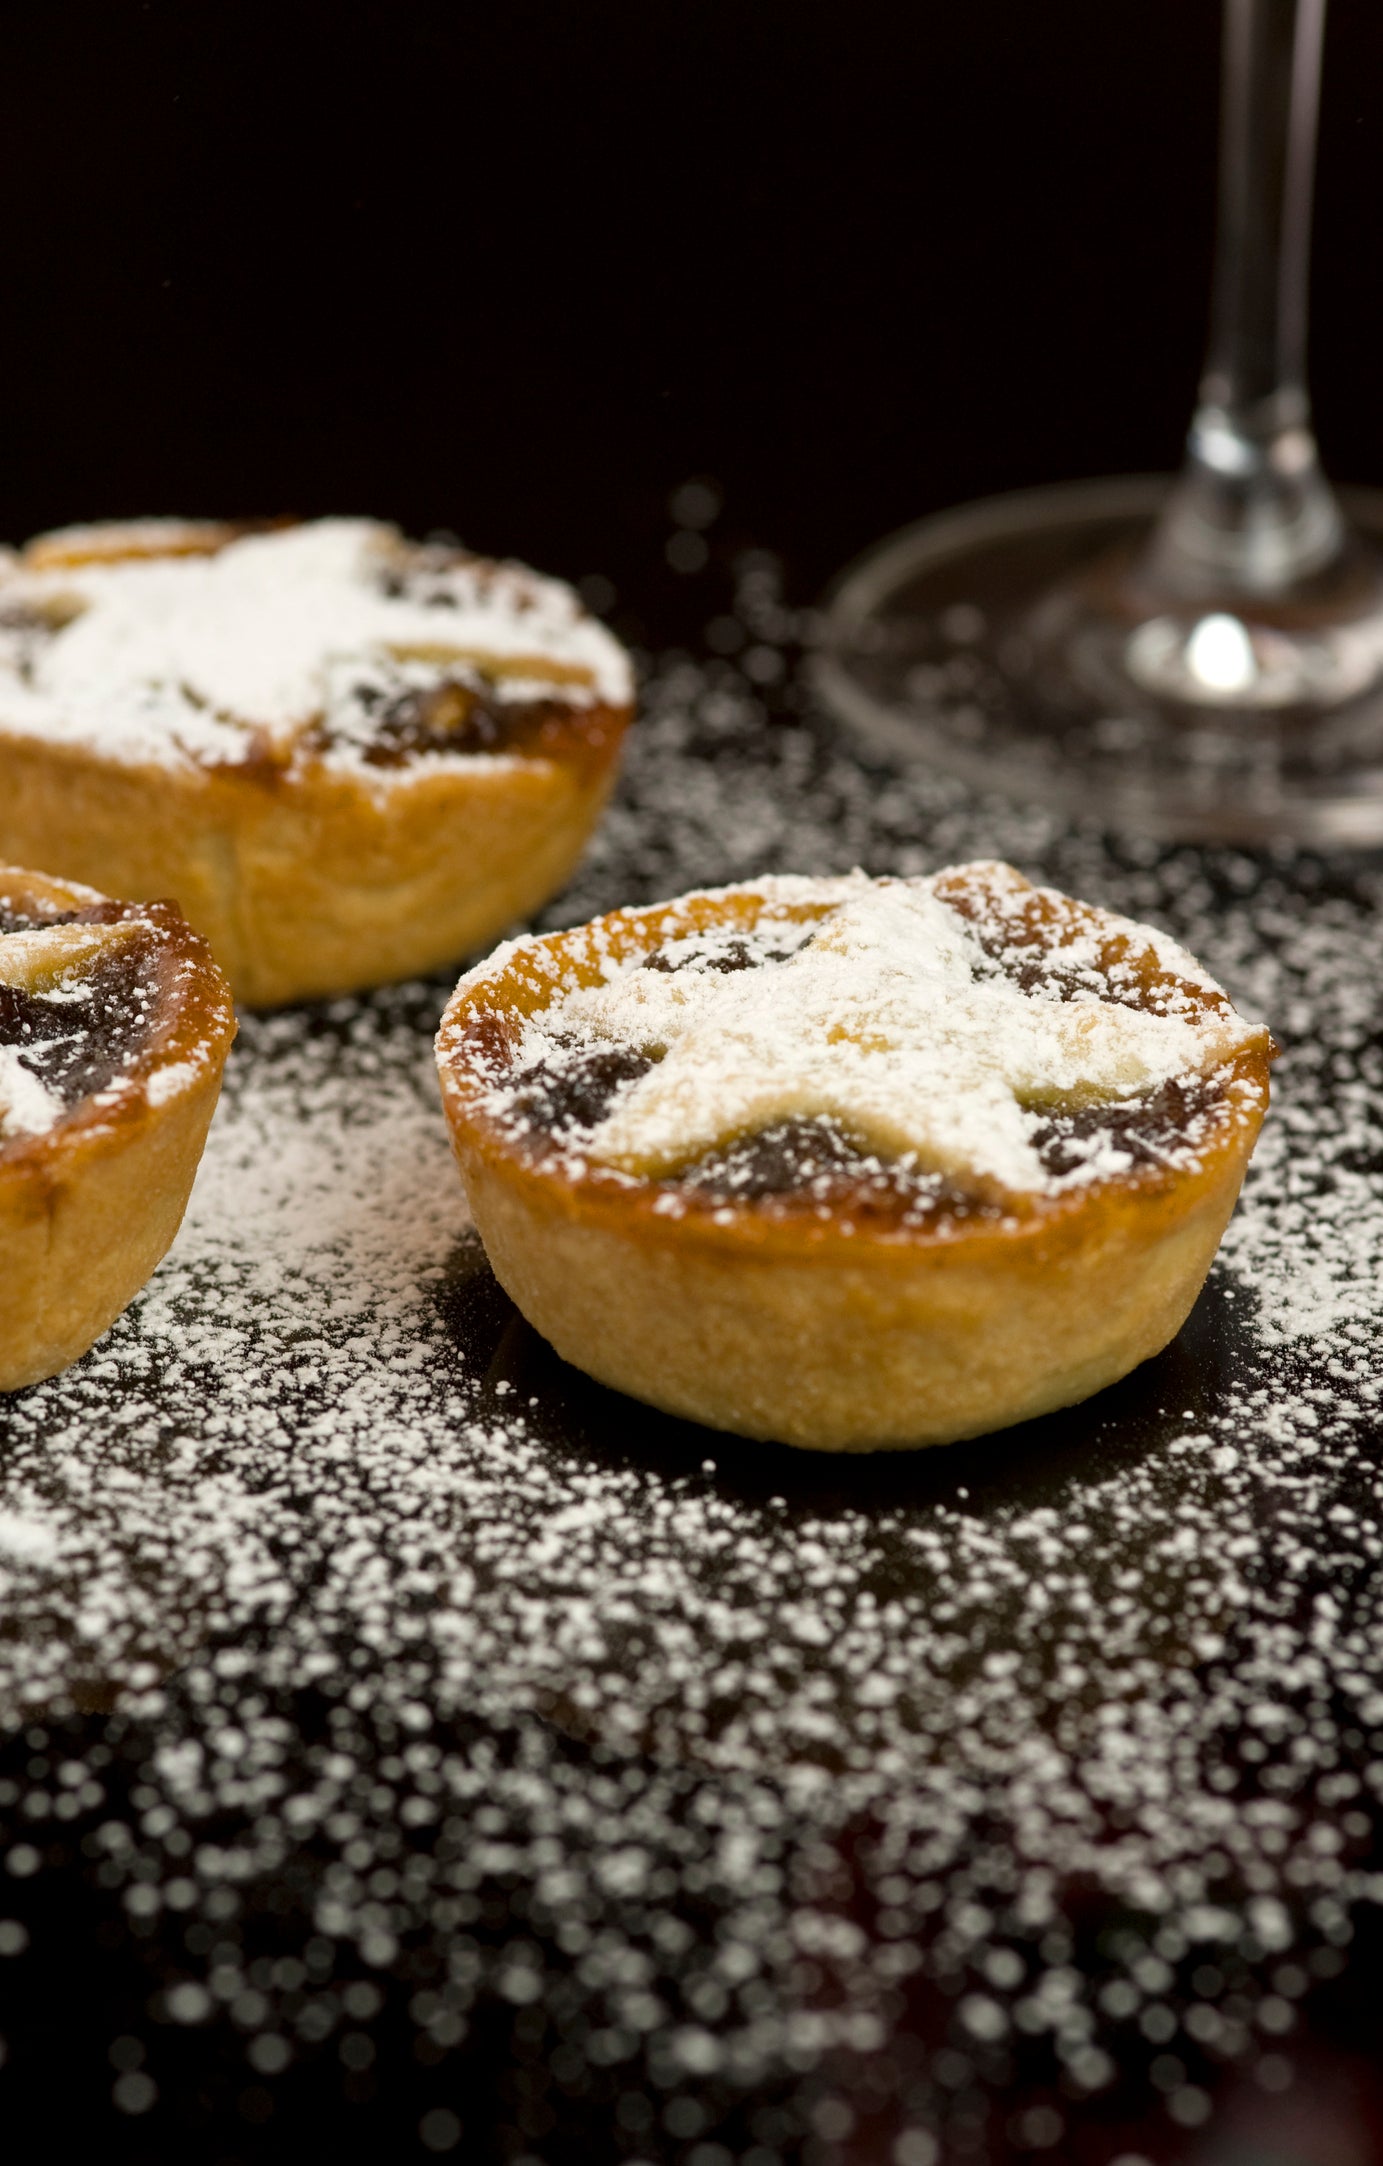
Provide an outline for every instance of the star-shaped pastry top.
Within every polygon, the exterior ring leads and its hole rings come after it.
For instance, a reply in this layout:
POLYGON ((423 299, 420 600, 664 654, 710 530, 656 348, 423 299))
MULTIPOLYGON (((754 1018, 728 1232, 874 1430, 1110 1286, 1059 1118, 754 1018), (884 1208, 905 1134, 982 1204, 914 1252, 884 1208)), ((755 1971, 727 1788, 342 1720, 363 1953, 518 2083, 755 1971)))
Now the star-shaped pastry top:
POLYGON ((211 551, 113 556, 38 548, 0 568, 0 728, 96 744, 112 755, 155 759, 183 752, 226 765, 250 757, 252 730, 281 751, 289 749, 354 683, 381 671, 394 689, 423 688, 477 671, 500 700, 554 699, 575 705, 626 704, 632 695, 627 656, 566 586, 513 565, 495 565, 404 541, 392 527, 365 519, 326 519, 236 538, 211 551))
MULTIPOLYGON (((58 1004, 79 1000, 95 965, 125 946, 136 935, 137 927, 126 920, 108 924, 63 923, 0 933, 0 1017, 4 1014, 3 995, 7 991, 58 1004)), ((15 1135, 46 1133, 64 1113, 63 1099, 43 1078, 41 1071, 42 1040, 36 1041, 21 1023, 20 1036, 0 1042, 0 1141, 15 1135)))
POLYGON ((1265 1036, 1237 1015, 1188 955, 1148 929, 1102 915, 1099 934, 1060 949, 1066 975, 1041 977, 1028 989, 985 950, 973 923, 936 893, 936 882, 869 880, 821 883, 840 903, 822 922, 788 928, 802 943, 787 959, 751 969, 725 968, 702 936, 666 951, 671 968, 626 967, 604 984, 577 991, 561 1004, 560 1025, 581 1037, 626 1043, 654 1056, 658 1065, 626 1087, 583 1145, 588 1158, 636 1176, 665 1177, 739 1138, 789 1118, 830 1116, 866 1147, 981 1186, 1013 1192, 1054 1189, 1121 1169, 1129 1160, 1097 1130, 1077 1171, 1057 1177, 1045 1172, 1032 1137, 1054 1111, 1136 1099, 1173 1080, 1202 1075, 1265 1036), (1182 985, 1184 996, 1137 1006, 1093 967, 1101 942, 1122 927, 1182 985))

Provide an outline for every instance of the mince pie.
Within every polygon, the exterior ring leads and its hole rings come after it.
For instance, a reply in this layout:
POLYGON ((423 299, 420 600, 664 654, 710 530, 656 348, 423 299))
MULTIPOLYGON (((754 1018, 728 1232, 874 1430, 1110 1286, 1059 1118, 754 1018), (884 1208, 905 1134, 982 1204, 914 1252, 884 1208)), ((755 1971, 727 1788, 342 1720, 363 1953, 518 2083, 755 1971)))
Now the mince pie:
POLYGON ((149 1277, 177 1232, 200 1158, 235 1026, 230 992, 207 947, 171 904, 110 902, 89 889, 0 865, 0 1386, 5 1391, 54 1375, 90 1347, 149 1277))
POLYGON ((1006 1426, 1088 1397, 1164 1347, 1187 1316, 1220 1241, 1267 1105, 1271 1042, 1183 950, 1158 932, 1032 884, 1007 866, 981 862, 920 879, 777 878, 605 917, 574 931, 512 942, 460 981, 437 1041, 444 1105, 476 1224, 497 1276, 530 1322, 579 1368, 668 1411, 732 1431, 823 1449, 869 1450, 944 1442, 1006 1426))
POLYGON ((406 542, 393 527, 358 518, 253 528, 169 520, 67 529, 0 558, 0 851, 127 895, 172 894, 213 947, 239 998, 260 1005, 349 990, 432 968, 486 944, 565 881, 610 791, 632 700, 629 661, 563 584, 441 544, 406 542))

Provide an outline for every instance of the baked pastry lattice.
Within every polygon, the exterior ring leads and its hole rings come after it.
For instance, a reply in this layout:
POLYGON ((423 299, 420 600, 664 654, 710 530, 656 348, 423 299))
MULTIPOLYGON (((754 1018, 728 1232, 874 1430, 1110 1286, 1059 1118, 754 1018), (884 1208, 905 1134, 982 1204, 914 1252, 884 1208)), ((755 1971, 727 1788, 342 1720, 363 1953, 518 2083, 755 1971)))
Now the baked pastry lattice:
POLYGON ((114 903, 83 887, 0 865, 0 1386, 9 1391, 57 1373, 94 1343, 147 1279, 177 1232, 202 1150, 235 1025, 230 993, 205 944, 171 905, 114 903))
POLYGON ((172 895, 212 945, 239 999, 265 1005, 370 985, 430 968, 484 945, 562 885, 590 833, 612 783, 632 697, 628 658, 564 585, 442 545, 411 543, 380 522, 338 519, 260 529, 168 520, 67 529, 0 560, 0 852, 125 895, 172 895))
POLYGON ((437 1042, 444 1104, 477 1226, 497 1275, 530 1321, 580 1368, 670 1411, 738 1432, 822 1448, 867 1449, 949 1441, 1016 1422, 1088 1396, 1162 1348, 1180 1327, 1211 1264, 1266 1107, 1271 1042, 1181 948, 1157 932, 1030 883, 1007 866, 979 863, 918 880, 771 878, 511 944, 460 981, 437 1042))

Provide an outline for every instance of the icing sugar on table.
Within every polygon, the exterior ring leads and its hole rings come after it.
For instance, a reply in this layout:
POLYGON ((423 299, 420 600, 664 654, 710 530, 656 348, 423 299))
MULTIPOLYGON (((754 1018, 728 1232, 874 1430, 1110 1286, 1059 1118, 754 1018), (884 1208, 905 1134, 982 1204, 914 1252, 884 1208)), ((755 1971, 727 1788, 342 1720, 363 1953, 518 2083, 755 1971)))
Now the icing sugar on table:
MULTIPOLYGON (((1169 930, 1283 1041, 1273 1110, 1213 1281, 1180 1342, 1112 1393, 1024 1431, 887 1464, 833 1466, 671 1422, 574 1377, 513 1316, 469 1234, 437 1103, 429 1042, 445 992, 435 983, 246 1022, 183 1235, 145 1294, 85 1362, 0 1410, 0 1690, 14 1728, 0 1758, 0 1975, 12 2097, 45 2080, 45 1992, 86 2044, 89 2099, 179 2155, 199 2088, 226 2153, 351 2105, 423 2156, 474 2141, 514 2160, 678 2157, 693 2166, 881 2158, 1156 2155, 1209 2117, 1228 2068, 1268 2102, 1292 2083, 1296 2033, 1383 1901, 1383 1487, 1376 1416, 1382 1232, 1379 869, 1113 845, 919 777, 870 776, 830 745, 790 682, 768 701, 766 667, 674 660, 655 673, 619 802, 553 922, 767 870, 917 872, 982 854, 1169 930), (63 1935, 101 1918, 106 1952, 85 1984, 63 1935)), ((760 590, 751 656, 777 652, 787 627, 760 590)))

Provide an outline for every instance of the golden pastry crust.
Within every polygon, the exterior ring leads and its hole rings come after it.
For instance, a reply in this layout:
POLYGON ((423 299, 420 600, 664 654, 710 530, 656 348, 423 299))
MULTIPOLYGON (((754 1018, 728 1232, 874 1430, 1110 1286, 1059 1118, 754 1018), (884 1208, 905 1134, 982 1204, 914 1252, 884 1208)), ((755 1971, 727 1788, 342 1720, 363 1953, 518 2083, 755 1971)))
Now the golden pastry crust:
MULTIPOLYGON (((460 982, 437 1039, 443 1102, 475 1222, 497 1276, 530 1322, 575 1366, 669 1412, 742 1434, 834 1451, 903 1448, 975 1436, 1082 1400, 1159 1351, 1178 1331, 1199 1291, 1233 1207, 1267 1102, 1268 1033, 1240 1024, 1224 994, 1167 942, 1089 907, 1032 887, 1005 867, 964 867, 921 884, 985 939, 1014 983, 1059 972, 1076 941, 1101 982, 1111 1005, 1179 1014, 1191 1027, 1225 1031, 1223 1057, 1124 1118, 1110 1171, 1058 1176, 1020 1194, 980 1175, 923 1179, 860 1155, 776 1193, 736 1194, 733 1181, 690 1168, 644 1177, 593 1157, 588 1135, 572 1144, 514 1116, 531 1056, 530 1023, 559 1016, 563 1002, 694 936, 741 934, 829 920, 849 883, 768 882, 615 914, 572 932, 516 942, 460 982)), ((1031 1130, 1058 1169, 1073 1146, 1038 1126, 1031 1130)), ((1075 1133, 1093 1111, 1047 1124, 1075 1133)))
POLYGON ((287 521, 214 521, 171 518, 151 518, 125 521, 112 521, 70 526, 35 537, 24 547, 23 562, 35 570, 71 569, 94 564, 109 564, 123 561, 215 555, 233 539, 292 523, 287 521))
POLYGON ((11 628, 13 696, 0 665, 0 854, 45 864, 114 894, 171 895, 211 944, 239 1000, 265 1006, 351 990, 429 970, 483 946, 541 905, 571 874, 613 786, 622 738, 632 714, 623 656, 556 584, 446 550, 418 547, 366 522, 320 522, 318 528, 260 530, 155 520, 127 527, 75 529, 32 543, 0 581, 0 635, 11 628), (446 608, 430 608, 426 631, 382 652, 397 676, 392 707, 423 711, 423 727, 371 737, 369 717, 355 709, 350 732, 337 732, 329 706, 282 727, 193 691, 182 717, 171 706, 167 745, 149 741, 166 724, 76 728, 61 683, 43 691, 42 674, 113 568, 162 570, 216 559, 235 544, 270 551, 337 528, 359 536, 362 559, 393 601, 417 578, 433 600, 459 579, 477 596, 482 638, 453 632, 446 608), (535 627, 529 652, 485 649, 485 609, 510 642, 529 619, 535 627), (475 745, 476 714, 496 742, 475 745))
POLYGON ((45 1127, 17 1126, 0 1111, 0 1390, 12 1390, 56 1374, 89 1348, 140 1289, 168 1248, 180 1224, 213 1113, 235 1024, 229 991, 205 944, 170 904, 113 904, 84 886, 0 865, 0 1004, 55 986, 66 1001, 80 994, 83 972, 116 955, 138 995, 111 1045, 113 1066, 97 1087, 66 1096, 45 1127))

